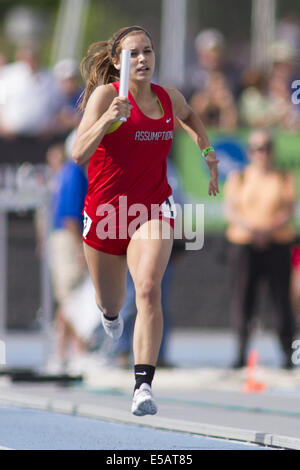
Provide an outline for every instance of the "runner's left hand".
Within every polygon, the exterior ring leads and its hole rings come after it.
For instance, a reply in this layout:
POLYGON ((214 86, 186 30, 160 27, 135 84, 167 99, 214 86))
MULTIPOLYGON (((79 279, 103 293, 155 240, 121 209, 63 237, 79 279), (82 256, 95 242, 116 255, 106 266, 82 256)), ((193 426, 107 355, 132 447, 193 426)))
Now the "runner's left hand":
POLYGON ((215 152, 211 152, 209 153, 208 153, 205 159, 210 171, 210 178, 208 193, 210 196, 212 195, 216 196, 219 192, 218 181, 218 168, 217 166, 219 162, 219 160, 217 160, 215 152))

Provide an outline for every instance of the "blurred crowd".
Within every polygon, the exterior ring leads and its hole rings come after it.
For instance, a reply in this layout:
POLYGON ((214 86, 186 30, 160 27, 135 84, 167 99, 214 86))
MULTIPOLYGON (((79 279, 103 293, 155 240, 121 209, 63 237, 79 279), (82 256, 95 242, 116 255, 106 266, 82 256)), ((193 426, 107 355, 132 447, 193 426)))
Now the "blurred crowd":
POLYGON ((300 129, 300 107, 292 102, 292 84, 294 80, 298 79, 300 70, 299 65, 300 25, 295 18, 283 20, 278 27, 277 40, 270 46, 268 58, 268 66, 257 68, 244 65, 242 67, 238 56, 229 61, 230 54, 223 35, 215 29, 210 29, 200 32, 195 40, 195 46, 197 61, 187 70, 186 85, 183 91, 193 107, 201 117, 206 126, 218 128, 223 131, 233 131, 238 127, 250 128, 276 126, 278 129, 296 131, 300 129))
POLYGON ((11 140, 20 135, 24 136, 47 137, 57 134, 65 135, 77 126, 80 120, 80 114, 77 109, 77 103, 82 90, 79 75, 78 64, 73 59, 69 58, 60 61, 50 70, 41 66, 39 46, 28 45, 16 48, 15 61, 8 63, 4 54, 0 54, 0 76, 1 94, 0 119, 0 138, 11 140))
MULTIPOLYGON (((56 304, 56 322, 57 342, 56 351, 48 370, 64 371, 71 345, 72 355, 82 358, 99 342, 95 335, 100 327, 98 314, 93 301, 92 286, 88 279, 81 242, 82 220, 81 212, 87 187, 86 168, 80 168, 71 161, 71 139, 65 140, 76 128, 81 118, 78 106, 83 87, 79 74, 79 64, 70 57, 60 61, 51 69, 42 67, 39 48, 31 45, 17 48, 13 62, 8 62, 4 54, 0 52, 0 141, 12 142, 20 136, 41 140, 59 138, 59 142, 49 146, 44 161, 47 166, 47 183, 52 191, 50 253, 53 290, 56 304), (85 317, 82 316, 81 306, 85 305, 85 317)), ((300 247, 294 243, 294 233, 290 226, 296 201, 296 193, 291 176, 281 178, 276 168, 272 166, 271 176, 266 177, 265 170, 271 168, 273 152, 273 141, 268 133, 255 134, 250 139, 250 167, 243 173, 231 177, 226 184, 227 221, 229 226, 228 239, 231 245, 231 266, 235 268, 233 292, 239 350, 235 365, 239 367, 245 365, 257 280, 267 275, 276 303, 279 335, 285 358, 285 367, 291 367, 289 347, 295 332, 292 308, 300 315, 300 247), (257 198, 257 185, 270 186, 269 198, 257 198), (292 265, 282 268, 282 262, 286 263, 293 243, 292 265), (275 248, 278 241, 285 244, 283 254, 275 248), (282 290, 277 287, 285 283, 284 298, 276 297, 282 290), (261 259, 270 263, 267 272, 261 267, 261 259), (261 225, 263 229, 250 227, 253 221, 261 225), (264 166, 256 156, 265 154, 264 166), (247 250, 241 250, 240 244, 248 246, 247 250)), ((214 29, 202 30, 195 39, 196 62, 187 68, 185 85, 182 91, 188 101, 201 118, 206 127, 232 132, 239 128, 262 129, 273 128, 288 131, 300 131, 300 106, 292 102, 292 83, 299 78, 300 24, 294 18, 284 20, 278 25, 276 41, 270 49, 270 66, 259 69, 240 65, 239 60, 229 60, 228 46, 222 33, 214 29)), ((128 277, 128 297, 122 313, 126 319, 124 336, 113 351, 118 364, 126 367, 130 365, 132 329, 136 312, 134 291, 130 277, 128 277)), ((168 301, 174 264, 172 259, 165 277, 164 299, 167 327, 171 322, 168 301)), ((180 179, 170 159, 169 175, 174 192, 180 187, 180 179)), ((162 366, 169 366, 164 339, 159 360, 162 366)), ((43 221, 37 221, 38 241, 43 239, 43 221)), ((180 195, 176 199, 184 203, 184 196, 180 195)), ((27 158, 20 155, 20 163, 27 158)), ((166 328, 166 339, 170 330, 166 328)))
MULTIPOLYGON (((299 56, 300 38, 300 23, 296 17, 288 17, 277 25, 276 41, 270 46, 268 54, 268 66, 254 68, 240 60, 239 53, 232 57, 232 51, 221 32, 215 29, 202 30, 195 38, 194 45, 196 58, 193 64, 187 65, 185 83, 182 89, 185 96, 195 110, 201 117, 205 126, 218 128, 223 131, 233 131, 238 127, 259 127, 274 126, 286 130, 300 130, 300 106, 292 102, 292 83, 299 78, 300 66, 299 56)), ((0 51, 0 78, 1 88, 0 127, 0 138, 11 138, 19 134, 41 136, 65 133, 76 127, 80 119, 80 114, 77 109, 78 102, 82 89, 78 64, 73 59, 67 58, 57 63, 50 69, 41 66, 39 46, 31 45, 17 48, 13 62, 8 62, 4 53, 0 51)))

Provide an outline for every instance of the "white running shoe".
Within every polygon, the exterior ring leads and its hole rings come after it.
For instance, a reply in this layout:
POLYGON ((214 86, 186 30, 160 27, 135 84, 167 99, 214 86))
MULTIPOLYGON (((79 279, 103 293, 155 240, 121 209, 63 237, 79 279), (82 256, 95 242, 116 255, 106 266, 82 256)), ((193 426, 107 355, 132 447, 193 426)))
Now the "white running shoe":
POLYGON ((151 387, 146 383, 142 383, 139 389, 136 389, 133 398, 132 406, 131 410, 134 415, 139 416, 143 416, 147 414, 153 415, 157 413, 157 407, 153 397, 151 387))
POLYGON ((101 314, 102 324, 106 334, 114 340, 116 340, 120 338, 123 332, 123 330, 124 324, 122 316, 120 315, 114 320, 107 320, 104 316, 103 312, 101 310, 100 312, 101 314))

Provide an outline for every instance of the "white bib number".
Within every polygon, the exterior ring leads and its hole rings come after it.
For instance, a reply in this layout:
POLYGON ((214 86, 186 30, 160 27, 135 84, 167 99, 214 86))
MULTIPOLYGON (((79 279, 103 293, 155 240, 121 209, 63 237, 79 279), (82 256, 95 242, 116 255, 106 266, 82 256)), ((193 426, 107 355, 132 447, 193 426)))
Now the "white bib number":
POLYGON ((163 216, 171 219, 175 219, 177 214, 177 209, 174 200, 173 196, 171 194, 161 205, 161 212, 163 216))
POLYGON ((84 226, 83 231, 83 237, 86 238, 88 234, 91 227, 92 221, 92 220, 84 211, 84 218, 83 222, 84 226))

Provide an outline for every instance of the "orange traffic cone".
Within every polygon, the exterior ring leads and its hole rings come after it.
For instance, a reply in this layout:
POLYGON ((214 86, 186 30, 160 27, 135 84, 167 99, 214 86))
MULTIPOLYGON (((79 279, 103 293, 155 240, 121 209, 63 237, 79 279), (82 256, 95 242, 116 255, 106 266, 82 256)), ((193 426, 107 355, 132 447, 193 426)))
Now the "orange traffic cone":
POLYGON ((251 350, 248 356, 247 367, 247 374, 246 381, 245 381, 243 389, 244 393, 254 393, 264 391, 267 387, 265 383, 256 381, 255 378, 256 367, 258 362, 258 357, 259 355, 257 350, 251 350))

